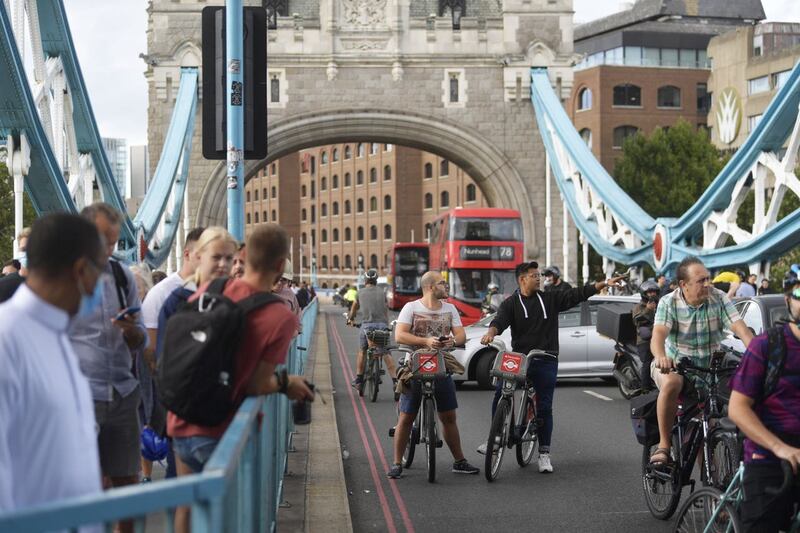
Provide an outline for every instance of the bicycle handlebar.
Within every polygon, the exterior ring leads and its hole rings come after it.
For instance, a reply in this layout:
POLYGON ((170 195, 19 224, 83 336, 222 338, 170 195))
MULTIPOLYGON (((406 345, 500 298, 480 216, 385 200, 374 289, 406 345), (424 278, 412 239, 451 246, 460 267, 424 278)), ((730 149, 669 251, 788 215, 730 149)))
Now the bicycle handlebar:
POLYGON ((766 494, 773 496, 778 496, 787 492, 793 484, 795 478, 795 474, 790 463, 785 460, 781 460, 781 465, 783 473, 783 481, 781 486, 777 488, 773 487, 767 487, 764 489, 766 494))
MULTIPOLYGON (((548 358, 557 360, 558 356, 556 354, 542 350, 534 349, 529 351, 527 355, 527 359, 543 359, 548 358)), ((503 340, 495 338, 488 345, 498 350, 498 352, 504 352, 508 351, 505 343, 503 340)))

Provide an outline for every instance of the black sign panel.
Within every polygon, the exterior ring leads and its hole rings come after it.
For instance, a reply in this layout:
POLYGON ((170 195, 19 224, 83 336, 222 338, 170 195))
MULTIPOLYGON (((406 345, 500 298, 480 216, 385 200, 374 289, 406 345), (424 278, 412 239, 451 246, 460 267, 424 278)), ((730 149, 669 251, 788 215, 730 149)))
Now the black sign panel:
POLYGON ((460 251, 460 260, 483 260, 510 261, 514 261, 514 248, 511 246, 461 246, 460 251))

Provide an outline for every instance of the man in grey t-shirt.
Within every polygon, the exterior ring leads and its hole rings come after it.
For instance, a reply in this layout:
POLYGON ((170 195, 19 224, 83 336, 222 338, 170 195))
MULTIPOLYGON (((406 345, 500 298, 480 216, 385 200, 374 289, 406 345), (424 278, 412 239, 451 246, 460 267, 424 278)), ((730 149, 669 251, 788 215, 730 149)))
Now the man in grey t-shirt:
MULTIPOLYGON (((365 369, 365 353, 368 347, 367 332, 378 329, 389 329, 388 322, 388 311, 385 294, 382 288, 377 287, 378 272, 374 269, 369 269, 365 274, 365 287, 358 291, 357 296, 352 305, 348 318, 348 324, 352 323, 360 309, 363 315, 360 334, 360 349, 358 353, 356 366, 357 372, 356 377, 351 384, 354 388, 358 389, 362 382, 365 369)), ((394 383, 396 384, 396 365, 390 353, 383 356, 385 363, 394 383)))

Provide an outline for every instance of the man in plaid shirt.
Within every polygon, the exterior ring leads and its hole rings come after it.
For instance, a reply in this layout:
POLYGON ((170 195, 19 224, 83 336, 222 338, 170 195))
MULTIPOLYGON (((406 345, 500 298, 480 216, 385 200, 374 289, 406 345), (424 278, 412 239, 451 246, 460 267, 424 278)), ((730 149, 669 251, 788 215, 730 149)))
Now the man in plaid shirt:
POLYGON ((695 257, 686 257, 679 265, 677 271, 678 289, 662 297, 657 308, 651 342, 651 348, 654 358, 651 368, 653 380, 660 391, 657 404, 657 411, 660 440, 658 447, 651 457, 651 464, 665 464, 670 462, 670 434, 677 410, 679 396, 684 387, 684 378, 673 371, 678 360, 689 357, 695 365, 707 366, 712 353, 720 348, 720 343, 726 336, 725 329, 731 329, 747 346, 752 338, 752 333, 742 320, 726 294, 711 285, 711 277, 701 260, 695 257))

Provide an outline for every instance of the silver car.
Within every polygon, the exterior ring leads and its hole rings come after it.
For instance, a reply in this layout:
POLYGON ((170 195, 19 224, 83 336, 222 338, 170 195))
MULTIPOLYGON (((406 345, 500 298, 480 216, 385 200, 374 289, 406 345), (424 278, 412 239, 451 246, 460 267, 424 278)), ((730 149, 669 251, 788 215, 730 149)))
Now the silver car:
MULTIPOLYGON (((591 377, 612 378, 613 362, 615 353, 614 341, 598 334, 595 327, 598 306, 605 303, 630 303, 631 307, 640 301, 640 296, 612 296, 596 295, 574 307, 559 314, 559 360, 558 377, 591 377)), ((494 315, 490 315, 465 328, 467 337, 465 348, 452 352, 467 371, 462 375, 453 375, 454 381, 477 381, 481 387, 486 388, 491 386, 490 372, 496 352, 493 348, 482 345, 480 341, 487 330, 494 315)), ((511 348, 511 333, 509 327, 499 337, 511 348)))

